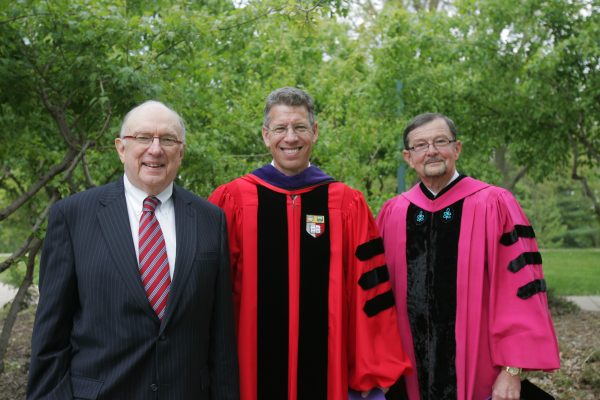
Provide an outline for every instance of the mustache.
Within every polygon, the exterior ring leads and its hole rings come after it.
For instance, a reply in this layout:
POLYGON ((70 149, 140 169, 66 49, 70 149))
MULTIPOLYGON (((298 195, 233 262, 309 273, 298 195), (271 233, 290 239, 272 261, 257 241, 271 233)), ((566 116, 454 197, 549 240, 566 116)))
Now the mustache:
POLYGON ((430 158, 425 161, 425 164, 433 163, 438 162, 443 162, 444 160, 444 159, 437 157, 432 157, 434 158, 430 158))

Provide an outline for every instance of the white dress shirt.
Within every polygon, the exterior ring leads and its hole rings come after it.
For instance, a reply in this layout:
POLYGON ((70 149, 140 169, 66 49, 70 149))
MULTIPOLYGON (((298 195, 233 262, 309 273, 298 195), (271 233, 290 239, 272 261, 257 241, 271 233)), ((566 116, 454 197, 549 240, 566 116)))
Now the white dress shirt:
MULTIPOLYGON (((447 183, 444 187, 444 188, 447 186, 459 177, 460 175, 456 169, 452 177, 447 183)), ((440 191, 436 192, 434 191, 430 188, 425 185, 425 187, 436 197, 439 192, 440 191)))
MULTIPOLYGON (((172 198, 173 184, 171 183, 165 190, 156 196, 161 202, 157 207, 155 211, 155 215, 160 225, 165 241, 171 279, 173 279, 175 263, 176 247, 175 212, 172 198)), ((148 195, 143 191, 132 184, 124 173, 124 185, 127 208, 132 235, 136 256, 139 263, 139 223, 143 208, 143 201, 148 195)))

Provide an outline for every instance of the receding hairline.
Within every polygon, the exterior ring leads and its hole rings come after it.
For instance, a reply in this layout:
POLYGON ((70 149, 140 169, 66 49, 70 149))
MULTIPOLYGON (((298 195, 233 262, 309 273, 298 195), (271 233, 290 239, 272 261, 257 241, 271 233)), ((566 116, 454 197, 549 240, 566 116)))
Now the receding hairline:
POLYGON ((165 110, 173 116, 177 121, 179 125, 179 132, 183 141, 185 142, 185 136, 186 132, 185 123, 182 117, 174 110, 165 104, 159 101, 155 100, 149 100, 140 104, 129 111, 125 116, 122 123, 119 136, 122 138, 126 135, 126 129, 128 128, 128 124, 131 117, 139 112, 151 107, 159 108, 165 110))
POLYGON ((442 120, 445 124, 454 139, 458 138, 457 137, 457 131, 456 127, 454 123, 450 118, 443 114, 439 113, 424 113, 416 116, 408 123, 403 132, 403 139, 404 147, 407 148, 408 146, 408 137, 410 133, 419 128, 431 122, 438 120, 442 120))
POLYGON ((263 113, 263 126, 267 128, 271 118, 270 114, 272 109, 276 106, 301 107, 305 108, 308 114, 309 122, 311 125, 315 125, 314 106, 314 99, 305 91, 299 88, 287 86, 272 91, 266 98, 263 113))

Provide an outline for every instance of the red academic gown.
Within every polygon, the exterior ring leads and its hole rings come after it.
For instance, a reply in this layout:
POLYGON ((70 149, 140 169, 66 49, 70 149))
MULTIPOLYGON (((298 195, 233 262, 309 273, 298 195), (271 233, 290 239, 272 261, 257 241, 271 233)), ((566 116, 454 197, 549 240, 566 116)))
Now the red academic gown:
MULTIPOLYGON (((302 188, 286 189, 276 186, 278 179, 269 183, 254 174, 246 175, 218 188, 208 199, 225 210, 228 224, 230 253, 237 326, 242 400, 301 400, 315 399, 344 400, 348 398, 348 387, 359 390, 391 386, 410 365, 401 345, 396 327, 397 323, 390 283, 378 231, 371 213, 361 193, 324 175, 314 166, 307 173, 317 171, 327 178, 302 188)), ((271 175, 278 174, 270 165, 256 171, 266 170, 271 175)))
MULTIPOLYGON (((427 372, 420 369, 416 362, 412 332, 408 315, 411 307, 418 307, 407 298, 407 255, 423 243, 412 243, 408 234, 415 225, 442 221, 448 224, 461 206, 459 222, 455 271, 456 281, 456 311, 454 324, 456 391, 456 398, 460 400, 485 400, 491 395, 492 386, 502 366, 514 366, 532 370, 553 370, 559 368, 559 352, 556 337, 548 308, 540 256, 531 226, 514 197, 508 191, 468 177, 464 177, 436 197, 428 195, 424 186, 419 185, 385 203, 377 219, 384 242, 386 257, 394 289, 400 332, 405 349, 418 373, 405 377, 410 400, 419 399, 420 390, 418 376, 427 372)), ((444 243, 433 240, 431 246, 444 247, 444 243)))

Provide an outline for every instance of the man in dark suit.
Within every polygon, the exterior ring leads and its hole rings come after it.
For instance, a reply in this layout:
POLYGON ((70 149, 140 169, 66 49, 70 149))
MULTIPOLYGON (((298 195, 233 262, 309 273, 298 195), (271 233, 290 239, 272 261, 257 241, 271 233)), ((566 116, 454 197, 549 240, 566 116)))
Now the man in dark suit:
POLYGON ((185 127, 178 114, 161 103, 149 101, 131 110, 126 116, 115 144, 125 170, 123 178, 118 181, 68 197, 52 206, 40 268, 40 297, 32 339, 32 358, 29 374, 28 399, 40 399, 239 399, 239 390, 225 217, 217 207, 173 184, 184 154, 185 127))

